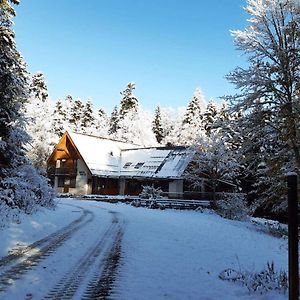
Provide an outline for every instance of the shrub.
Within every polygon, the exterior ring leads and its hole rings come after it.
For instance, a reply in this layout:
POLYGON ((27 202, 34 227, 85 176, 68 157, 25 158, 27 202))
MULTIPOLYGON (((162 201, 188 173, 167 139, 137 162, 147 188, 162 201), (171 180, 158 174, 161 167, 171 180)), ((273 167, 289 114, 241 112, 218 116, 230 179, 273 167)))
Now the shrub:
POLYGON ((218 200, 216 210, 218 214, 225 218, 237 220, 246 220, 248 216, 249 209, 246 203, 245 196, 245 194, 239 193, 226 193, 228 194, 223 193, 222 198, 222 200, 218 200))
POLYGON ((147 186, 143 186, 142 192, 139 194, 140 198, 145 199, 156 199, 161 198, 161 194, 162 192, 161 188, 155 188, 154 186, 150 186, 146 185, 147 186))
POLYGON ((250 292, 254 292, 262 294, 272 290, 275 290, 282 293, 286 292, 288 288, 288 279, 286 271, 276 271, 274 266, 274 262, 267 262, 266 268, 260 272, 238 271, 231 269, 227 269, 221 272, 219 276, 220 279, 229 281, 233 282, 237 282, 247 287, 250 292))

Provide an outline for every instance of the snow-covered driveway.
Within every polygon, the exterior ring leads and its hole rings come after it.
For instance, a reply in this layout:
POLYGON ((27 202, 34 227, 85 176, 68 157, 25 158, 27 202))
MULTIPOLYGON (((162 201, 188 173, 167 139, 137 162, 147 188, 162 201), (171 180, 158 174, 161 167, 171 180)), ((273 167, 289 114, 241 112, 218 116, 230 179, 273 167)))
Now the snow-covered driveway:
POLYGON ((136 208, 123 204, 113 204, 67 199, 61 199, 56 212, 42 212, 30 218, 24 218, 22 224, 13 224, 7 229, 1 232, 0 251, 2 258, 0 262, 0 299, 126 299, 130 300, 175 299, 226 299, 230 300, 241 299, 287 299, 287 295, 274 293, 265 295, 249 294, 245 287, 222 281, 218 277, 219 273, 227 268, 254 270, 260 271, 268 261, 274 261, 276 268, 287 269, 287 241, 257 232, 246 223, 226 220, 212 214, 193 211, 155 210, 136 208), (7 257, 8 251, 12 251, 12 255, 7 257))

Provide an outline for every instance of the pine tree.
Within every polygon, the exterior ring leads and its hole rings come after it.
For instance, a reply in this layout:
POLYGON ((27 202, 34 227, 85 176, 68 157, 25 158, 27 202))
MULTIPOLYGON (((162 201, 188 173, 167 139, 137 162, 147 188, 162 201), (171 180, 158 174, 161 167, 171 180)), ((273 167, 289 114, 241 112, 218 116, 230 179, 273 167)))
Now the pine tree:
POLYGON ((48 96, 48 90, 44 77, 43 73, 39 72, 38 72, 32 76, 32 78, 29 91, 30 91, 30 93, 34 98, 39 99, 43 102, 47 100, 48 96))
POLYGON ((154 119, 152 123, 152 129, 158 143, 161 143, 164 137, 164 134, 162 126, 161 113, 160 106, 158 105, 155 110, 155 114, 154 119))
POLYGON ((178 138, 182 145, 191 145, 197 140, 198 136, 202 134, 203 128, 203 115, 202 110, 205 108, 204 103, 205 103, 203 94, 201 90, 197 88, 192 98, 188 104, 180 129, 178 133, 178 138))
POLYGON ((56 102, 53 114, 53 131, 59 138, 64 134, 67 129, 66 124, 66 119, 67 115, 64 107, 62 101, 60 101, 60 100, 56 102))
POLYGON ((17 207, 29 212, 33 211, 37 204, 44 205, 48 205, 52 203, 52 194, 45 177, 39 175, 26 156, 26 152, 25 148, 30 139, 29 135, 25 132, 26 119, 23 112, 24 106, 27 102, 29 89, 28 82, 28 74, 22 57, 16 48, 15 37, 12 27, 12 17, 16 14, 11 4, 19 4, 17 0, 6 1, 0 2, 0 107, 0 162, 1 166, 0 171, 0 204, 12 207, 17 207))
POLYGON ((118 108, 119 107, 115 106, 111 114, 109 122, 109 129, 108 131, 109 135, 112 135, 116 133, 119 128, 119 124, 118 126, 119 120, 119 113, 118 108))
POLYGON ((201 126, 203 116, 202 115, 202 111, 205 107, 205 103, 204 98, 202 91, 198 88, 197 88, 192 98, 188 104, 186 112, 183 121, 183 125, 185 124, 189 124, 194 125, 198 127, 201 126))
POLYGON ((99 136, 103 137, 107 137, 110 123, 109 125, 110 120, 105 111, 101 108, 99 109, 98 109, 97 113, 94 113, 95 119, 95 128, 93 134, 99 136))
POLYGON ((218 111, 216 106, 214 102, 210 100, 206 108, 206 109, 203 114, 203 126, 208 136, 209 136, 214 128, 214 125, 216 121, 218 115, 218 111))
POLYGON ((85 133, 89 133, 92 134, 95 130, 96 126, 95 121, 94 110, 93 105, 91 101, 87 101, 84 106, 81 115, 82 113, 81 127, 81 131, 85 133))
POLYGON ((51 104, 48 98, 47 86, 44 80, 43 74, 39 72, 33 76, 30 85, 30 95, 28 103, 25 106, 25 114, 28 119, 28 122, 25 130, 31 135, 32 139, 30 143, 27 147, 28 151, 28 156, 36 167, 45 170, 47 160, 54 145, 56 138, 53 131, 53 122, 52 118, 53 114, 51 104))
POLYGON ((122 117, 128 113, 129 112, 137 112, 138 108, 138 100, 133 94, 134 89, 135 91, 135 83, 128 83, 125 90, 120 93, 122 96, 122 98, 120 104, 120 116, 122 117))

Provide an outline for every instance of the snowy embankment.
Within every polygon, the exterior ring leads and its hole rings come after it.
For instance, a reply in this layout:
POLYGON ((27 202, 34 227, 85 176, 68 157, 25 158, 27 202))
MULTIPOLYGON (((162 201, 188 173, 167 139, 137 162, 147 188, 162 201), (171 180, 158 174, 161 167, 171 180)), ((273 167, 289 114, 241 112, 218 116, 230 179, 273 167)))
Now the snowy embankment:
MULTIPOLYGON (((29 274, 17 280, 7 293, 3 299, 13 299, 17 296, 24 300, 24 295, 31 299, 39 299, 46 295, 53 287, 82 256, 83 252, 92 245, 97 237, 102 235, 109 223, 110 217, 108 213, 117 212, 125 222, 124 232, 121 251, 121 262, 113 288, 111 297, 115 299, 173 299, 220 299, 225 300, 248 299, 287 299, 287 296, 274 292, 262 295, 258 294, 249 294, 244 286, 220 280, 218 276, 223 269, 232 268, 238 270, 261 271, 268 261, 274 261, 276 268, 286 270, 287 266, 287 241, 256 231, 250 223, 226 220, 214 214, 191 211, 166 210, 162 211, 142 208, 135 208, 125 204, 110 204, 83 200, 61 199, 56 212, 48 211, 41 212, 31 217, 23 218, 23 224, 13 224, 8 228, 0 232, 1 238, 0 247, 2 255, 6 255, 17 243, 28 244, 55 231, 78 217, 77 209, 70 205, 76 205, 92 211, 95 215, 95 219, 85 227, 79 230, 57 250, 43 261, 42 266, 33 267, 29 274)), ((79 289, 83 290, 82 285, 79 289)))

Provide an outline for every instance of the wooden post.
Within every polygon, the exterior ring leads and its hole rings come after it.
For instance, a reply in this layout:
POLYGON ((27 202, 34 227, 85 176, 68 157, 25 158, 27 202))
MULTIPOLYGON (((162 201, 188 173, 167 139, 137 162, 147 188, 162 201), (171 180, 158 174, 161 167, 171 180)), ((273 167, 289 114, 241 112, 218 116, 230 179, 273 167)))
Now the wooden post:
POLYGON ((294 300, 298 299, 299 295, 299 277, 298 240, 298 213, 297 176, 293 174, 294 175, 288 175, 287 179, 288 187, 288 246, 289 274, 289 300, 294 300))

